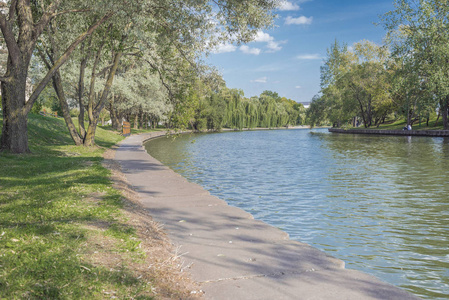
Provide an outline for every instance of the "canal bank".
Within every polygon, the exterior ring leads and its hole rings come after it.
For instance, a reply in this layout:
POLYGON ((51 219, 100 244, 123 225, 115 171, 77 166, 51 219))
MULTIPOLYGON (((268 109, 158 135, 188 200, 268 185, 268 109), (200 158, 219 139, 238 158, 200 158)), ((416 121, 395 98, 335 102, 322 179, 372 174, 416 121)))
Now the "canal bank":
POLYGON ((335 133, 352 134, 360 134, 383 135, 406 136, 417 136, 438 137, 449 137, 449 130, 391 130, 369 129, 350 129, 332 128, 328 128, 329 132, 335 133))
POLYGON ((191 273, 194 280, 200 283, 207 299, 403 299, 417 299, 417 297, 362 272, 345 269, 342 261, 332 257, 306 244, 290 240, 287 234, 278 229, 253 219, 251 215, 237 208, 229 206, 223 201, 211 195, 201 187, 186 180, 147 154, 142 145, 145 140, 163 135, 163 133, 151 133, 131 137, 122 142, 114 158, 119 161, 125 174, 140 196, 142 204, 154 217, 154 219, 164 224, 165 229, 173 241, 179 248, 178 255, 182 255, 185 269, 191 273))

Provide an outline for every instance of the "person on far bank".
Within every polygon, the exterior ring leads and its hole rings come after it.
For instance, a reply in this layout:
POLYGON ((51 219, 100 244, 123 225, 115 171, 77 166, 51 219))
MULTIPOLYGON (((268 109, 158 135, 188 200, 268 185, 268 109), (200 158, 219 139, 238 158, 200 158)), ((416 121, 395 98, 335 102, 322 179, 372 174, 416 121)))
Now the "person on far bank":
POLYGON ((412 129, 411 125, 409 124, 402 129, 405 130, 411 131, 412 129))

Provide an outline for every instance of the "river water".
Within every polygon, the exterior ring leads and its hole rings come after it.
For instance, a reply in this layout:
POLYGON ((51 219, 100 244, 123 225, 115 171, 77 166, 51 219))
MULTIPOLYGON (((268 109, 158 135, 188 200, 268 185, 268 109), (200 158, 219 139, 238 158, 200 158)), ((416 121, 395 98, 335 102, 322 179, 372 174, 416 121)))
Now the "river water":
POLYGON ((347 268, 356 269, 369 273, 385 281, 403 288, 425 299, 449 299, 449 140, 441 138, 376 136, 332 134, 325 129, 308 130, 304 129, 289 130, 253 131, 183 135, 177 138, 160 138, 145 144, 150 154, 188 179, 201 185, 212 194, 226 201, 231 205, 244 209, 260 219, 287 232, 292 239, 307 243, 345 261, 347 268))

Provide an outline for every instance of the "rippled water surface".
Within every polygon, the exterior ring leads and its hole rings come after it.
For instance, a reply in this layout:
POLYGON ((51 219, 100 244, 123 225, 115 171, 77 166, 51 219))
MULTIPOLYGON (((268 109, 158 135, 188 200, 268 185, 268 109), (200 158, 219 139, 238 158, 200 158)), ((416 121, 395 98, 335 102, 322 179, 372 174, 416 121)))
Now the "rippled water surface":
POLYGON ((269 131, 231 132, 214 134, 185 135, 176 139, 162 138, 147 143, 147 148, 151 155, 192 181, 198 183, 220 198, 251 213, 257 218, 287 231, 292 239, 308 243, 346 262, 347 268, 357 269, 374 275, 385 281, 404 288, 421 297, 429 299, 449 299, 449 140, 441 138, 347 135, 331 134, 324 130, 277 130, 269 131))

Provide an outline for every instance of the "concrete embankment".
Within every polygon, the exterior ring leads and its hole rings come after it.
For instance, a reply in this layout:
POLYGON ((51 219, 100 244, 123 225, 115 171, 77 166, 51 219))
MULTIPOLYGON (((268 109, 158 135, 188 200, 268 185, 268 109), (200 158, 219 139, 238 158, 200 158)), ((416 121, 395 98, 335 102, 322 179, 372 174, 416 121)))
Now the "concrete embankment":
POLYGON ((173 243, 179 246, 179 255, 183 256, 185 270, 192 274, 193 279, 200 283, 206 299, 376 299, 419 299, 407 292, 364 273, 344 268, 344 262, 306 244, 290 240, 286 233, 261 221, 256 220, 248 213, 242 210, 228 205, 223 201, 211 195, 199 185, 191 183, 149 155, 142 145, 143 141, 163 135, 163 133, 150 133, 131 137, 122 142, 116 152, 115 158, 120 164, 128 180, 139 194, 142 205, 149 211, 155 220, 163 224, 173 243))
POLYGON ((387 130, 365 129, 349 129, 329 128, 329 132, 335 133, 356 134, 363 134, 386 135, 409 136, 419 136, 440 137, 449 137, 449 130, 387 130))

